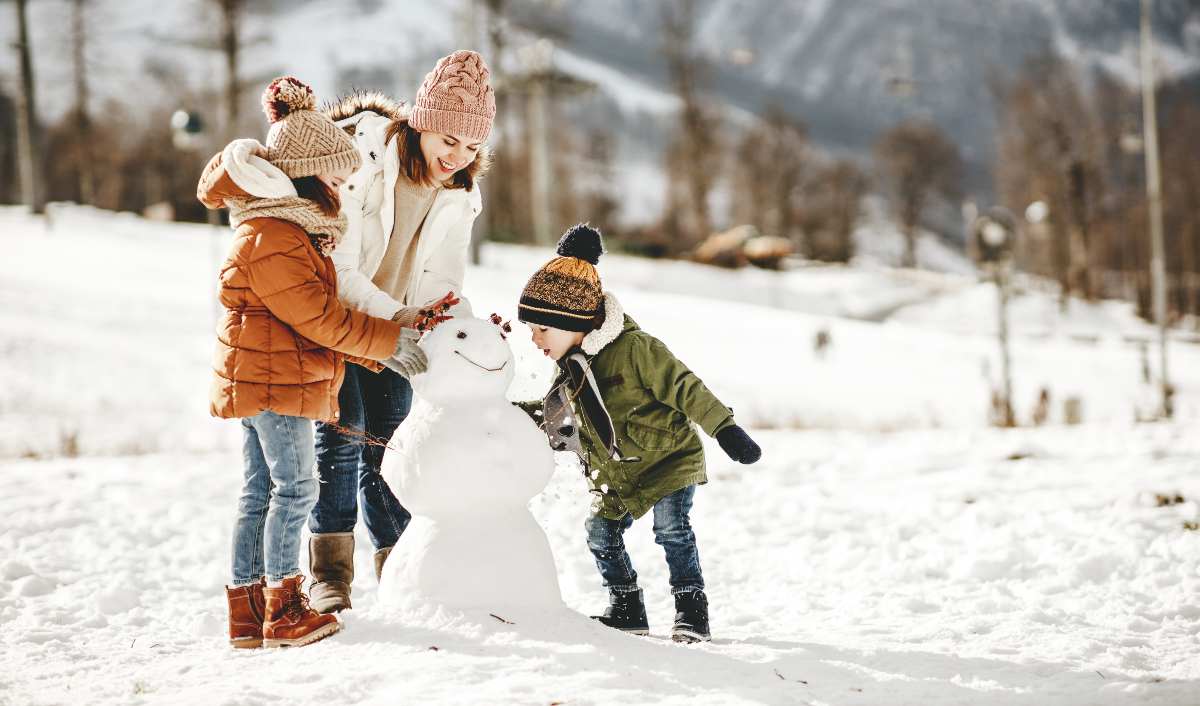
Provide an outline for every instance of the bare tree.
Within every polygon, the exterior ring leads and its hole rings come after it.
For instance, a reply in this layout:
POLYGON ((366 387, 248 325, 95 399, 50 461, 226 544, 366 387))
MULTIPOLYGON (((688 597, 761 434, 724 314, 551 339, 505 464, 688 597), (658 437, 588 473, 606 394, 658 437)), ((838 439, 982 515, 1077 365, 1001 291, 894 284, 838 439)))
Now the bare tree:
POLYGON ((473 264, 479 264, 482 257, 482 246, 500 227, 495 215, 512 211, 512 191, 503 187, 509 181, 511 169, 508 161, 498 152, 509 149, 507 140, 511 139, 512 131, 507 128, 510 120, 509 111, 510 102, 504 52, 508 43, 508 23, 506 15, 506 0, 476 0, 477 4, 472 6, 472 12, 482 6, 485 16, 485 30, 488 46, 488 62, 491 72, 497 111, 491 135, 493 164, 491 169, 492 177, 484 181, 482 186, 489 205, 477 220, 472 241, 471 256, 473 264))
POLYGON ((6 94, 0 91, 0 203, 15 203, 18 198, 15 187, 17 180, 17 161, 16 157, 17 147, 16 103, 6 94))
POLYGON ((798 219, 804 234, 804 255, 810 259, 829 262, 849 262, 856 252, 853 235, 861 214, 861 202, 868 189, 869 182, 864 172, 855 162, 844 158, 822 166, 806 184, 798 219))
POLYGON ((687 249, 710 234, 712 226, 708 197, 720 173, 722 147, 719 138, 720 115, 710 102, 704 100, 702 90, 706 77, 706 65, 695 48, 696 0, 666 0, 661 6, 663 40, 662 49, 667 61, 673 87, 680 101, 679 129, 668 150, 667 158, 668 186, 668 213, 664 220, 667 227, 675 230, 677 250, 687 249))
POLYGON ((809 168, 810 154, 806 125, 793 118, 776 105, 768 109, 763 119, 742 138, 737 151, 737 177, 734 189, 736 194, 734 211, 737 222, 754 224, 761 232, 795 240, 799 237, 796 220, 797 204, 802 183, 809 168))
POLYGON ((582 168, 575 167, 581 179, 578 213, 584 214, 586 218, 601 226, 609 238, 618 238, 620 234, 617 228, 620 212, 620 203, 614 188, 615 177, 616 141, 612 133, 604 129, 591 129, 584 137, 585 148, 581 157, 577 158, 582 168))
POLYGON ((957 148, 935 125, 925 122, 905 122, 891 129, 880 138, 875 147, 877 168, 884 184, 888 190, 905 239, 904 267, 917 266, 916 245, 916 231, 925 210, 932 200, 937 197, 952 199, 959 195, 962 165, 957 148))
POLYGON ((1060 286, 1062 307, 1072 291, 1078 291, 1089 299, 1096 298, 1097 286, 1093 262, 1097 249, 1092 241, 1097 209, 1104 199, 1100 128, 1095 107, 1085 94, 1075 70, 1067 61, 1051 53, 1028 60, 1015 80, 1000 87, 1000 160, 998 180, 1006 201, 1018 207, 1040 199, 1049 205, 1050 251, 1047 255, 1060 286))
POLYGON ((45 210, 45 195, 42 173, 41 138, 37 117, 34 78, 29 36, 26 0, 15 0, 18 39, 15 45, 17 50, 20 74, 18 100, 18 146, 23 202, 31 207, 32 214, 43 214, 45 210))
POLYGON ((84 11, 88 0, 72 0, 71 31, 72 56, 75 102, 73 111, 76 131, 76 146, 75 155, 80 203, 89 204, 94 203, 94 180, 93 161, 91 152, 92 140, 92 122, 88 104, 90 99, 86 53, 87 25, 84 11))
POLYGON ((224 129, 228 138, 236 131, 240 112, 239 107, 241 92, 239 73, 240 52, 242 41, 239 30, 246 5, 245 0, 212 0, 220 11, 220 28, 219 47, 225 59, 225 120, 224 129))
POLYGON ((1200 101, 1194 97, 1189 101, 1185 99, 1165 107, 1162 134, 1162 173, 1165 231, 1167 235, 1166 258, 1175 286, 1169 303, 1178 313, 1195 315, 1200 314, 1200 215, 1196 205, 1200 203, 1200 164, 1195 157, 1200 151, 1200 101))

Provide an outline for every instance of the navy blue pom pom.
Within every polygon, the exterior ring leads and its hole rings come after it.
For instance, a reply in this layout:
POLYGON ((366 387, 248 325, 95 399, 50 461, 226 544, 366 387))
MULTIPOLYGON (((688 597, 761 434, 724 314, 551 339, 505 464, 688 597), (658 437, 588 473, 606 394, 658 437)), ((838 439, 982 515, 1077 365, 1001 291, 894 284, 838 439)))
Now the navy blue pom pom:
POLYGON ((574 226, 563 235, 558 244, 556 252, 562 257, 573 257, 584 260, 594 265, 598 264, 600 256, 605 252, 601 233, 586 223, 582 223, 574 226))

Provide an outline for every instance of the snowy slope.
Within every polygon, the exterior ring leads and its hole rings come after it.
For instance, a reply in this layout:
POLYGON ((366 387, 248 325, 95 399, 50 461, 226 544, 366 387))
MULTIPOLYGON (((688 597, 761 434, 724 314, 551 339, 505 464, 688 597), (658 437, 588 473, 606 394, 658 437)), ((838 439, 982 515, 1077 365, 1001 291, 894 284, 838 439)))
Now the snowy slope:
MULTIPOLYGON (((934 427, 977 428, 986 425, 991 386, 999 384, 999 360, 988 323, 994 320, 992 291, 968 278, 870 268, 815 268, 779 273, 750 269, 734 272, 688 264, 611 256, 600 263, 607 285, 645 328, 661 337, 750 423, 769 427, 876 430, 934 427), (815 336, 826 329, 833 341, 824 356, 813 350, 815 336), (952 314, 938 316, 938 302, 948 303, 952 314)), ((163 452, 228 448, 237 433, 208 417, 206 402, 215 274, 230 231, 195 225, 165 225, 86 209, 58 208, 48 233, 10 208, 0 210, 0 234, 19 240, 23 264, 0 279, 1 376, 13 382, 0 388, 0 456, 163 452)), ((1124 341, 1106 326, 1112 319, 1077 318, 1067 324, 1108 337, 1105 346, 1021 324, 1014 344, 1015 396, 1018 416, 1027 422, 1042 386, 1050 388, 1058 420, 1063 399, 1079 396, 1087 422, 1132 421, 1138 408, 1153 407, 1153 389, 1141 382, 1142 359, 1137 346, 1124 341)), ((513 319, 519 288, 549 254, 536 249, 494 245, 485 249, 485 267, 470 270, 468 292, 478 313, 496 312, 513 319)), ((1178 345, 1172 351, 1180 414, 1185 420, 1200 417, 1200 353, 1194 345, 1178 345)), ((553 368, 522 335, 514 340, 520 368, 513 396, 537 396, 548 382, 553 368)))
POLYGON ((605 633, 582 616, 600 609, 604 597, 580 529, 587 502, 575 472, 565 465, 533 509, 552 540, 565 600, 579 618, 508 626, 488 618, 388 613, 377 606, 368 539, 359 535, 354 606, 341 635, 297 651, 237 653, 225 645, 222 589, 241 462, 236 452, 4 462, 7 491, 0 496, 0 616, 0 702, 15 706, 165 704, 498 704, 799 704, 927 706, 1194 704, 1200 685, 1195 645, 1200 637, 1200 533, 1181 528, 1200 514, 1196 436, 1183 426, 969 433, 919 432, 889 435, 757 432, 767 456, 759 467, 736 468, 712 448, 711 483, 699 491, 693 515, 713 608, 714 643, 689 649, 664 641, 671 615, 665 568, 646 519, 634 524, 627 541, 648 597, 653 639, 605 633), (1155 508, 1155 492, 1192 498, 1182 505, 1155 508))
MULTIPOLYGON (((1196 352, 1177 345, 1183 416, 1176 424, 1130 424, 1130 409, 1137 400, 1136 355, 1122 345, 1027 339, 1017 344, 1017 362, 1084 395, 1086 426, 1000 431, 984 427, 981 361, 991 353, 989 336, 920 324, 874 323, 731 301, 726 291, 746 288, 736 275, 678 264, 649 279, 646 263, 618 258, 601 261, 606 280, 642 325, 659 335, 731 405, 765 449, 762 464, 737 467, 708 440, 710 483, 699 491, 693 515, 713 607, 714 643, 686 648, 663 641, 672 615, 664 564, 644 519, 627 536, 647 596, 654 639, 613 635, 584 618, 604 602, 581 527, 589 502, 574 464, 565 461, 531 508, 550 538, 569 615, 508 626, 486 616, 387 612, 377 603, 366 535, 359 536, 354 606, 342 634, 304 650, 236 653, 225 645, 222 589, 241 466, 237 425, 206 417, 215 260, 229 235, 200 226, 178 226, 70 208, 58 210, 49 233, 15 209, 0 209, 0 239, 10 254, 0 277, 0 472, 7 482, 0 509, 0 704, 266 704, 519 703, 1042 705, 1143 704, 1191 706, 1200 690, 1200 533, 1184 527, 1199 520, 1196 352), (810 335, 827 325, 835 343, 823 361, 811 354, 810 335), (56 431, 76 429, 74 449, 56 431), (1183 502, 1158 507, 1157 494, 1183 502)), ((491 247, 483 267, 470 270, 467 291, 478 313, 513 314, 516 293, 545 253, 491 247)), ((512 339, 521 380, 511 396, 528 398, 543 389, 550 372, 518 328, 512 339)), ((869 291, 869 269, 843 282, 827 271, 811 287, 869 291)), ((1020 399, 1032 399, 1032 381, 1017 379, 1020 399)))

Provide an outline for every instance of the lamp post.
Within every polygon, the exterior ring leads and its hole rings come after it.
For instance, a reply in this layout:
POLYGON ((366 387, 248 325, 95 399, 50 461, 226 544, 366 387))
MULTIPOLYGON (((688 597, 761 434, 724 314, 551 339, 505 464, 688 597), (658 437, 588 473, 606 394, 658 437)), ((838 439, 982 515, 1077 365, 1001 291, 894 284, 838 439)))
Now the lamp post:
POLYGON ((1012 369, 1009 342, 1008 320, 1009 290, 1017 228, 1017 221, 1009 211, 1001 207, 993 207, 977 217, 973 223, 971 229, 976 248, 985 269, 991 276, 998 289, 998 340, 1000 348, 1002 376, 1002 398, 1003 408, 1001 424, 1006 427, 1016 426, 1012 400, 1012 369))
MULTIPOLYGON (((169 120, 172 131, 172 141, 175 148, 182 152, 195 152, 202 146, 207 127, 199 113, 180 109, 174 112, 169 120)), ((220 231, 215 228, 211 242, 211 258, 214 272, 218 269, 222 260, 220 231)), ((218 210, 206 209, 206 217, 208 225, 220 227, 220 215, 218 210)), ((214 327, 219 316, 220 303, 214 298, 216 307, 212 309, 214 327)))
MULTIPOLYGON (((179 109, 174 112, 170 119, 170 124, 173 144, 176 149, 183 152, 193 152, 199 149, 206 131, 206 126, 200 114, 195 112, 179 109)), ((206 210, 207 222, 211 225, 220 225, 220 217, 218 212, 214 210, 206 210)))
POLYGON ((1144 139, 1143 138, 1151 248, 1152 301, 1154 318, 1159 330, 1159 343, 1161 398, 1160 416, 1170 418, 1173 412, 1172 397, 1173 390, 1169 382, 1167 346, 1167 296, 1160 168, 1156 111, 1155 80, 1153 61, 1153 40, 1150 23, 1151 0, 1142 0, 1140 28, 1140 71, 1142 95, 1144 139))

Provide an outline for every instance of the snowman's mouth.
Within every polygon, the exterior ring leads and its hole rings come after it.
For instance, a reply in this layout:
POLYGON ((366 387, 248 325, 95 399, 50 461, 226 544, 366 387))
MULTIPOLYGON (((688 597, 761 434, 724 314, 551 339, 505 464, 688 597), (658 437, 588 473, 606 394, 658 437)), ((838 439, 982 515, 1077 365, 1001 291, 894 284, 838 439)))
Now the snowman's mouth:
POLYGON ((499 368, 489 368, 479 364, 456 350, 455 353, 473 365, 483 370, 490 372, 497 372, 503 370, 506 366, 508 361, 505 361, 499 368))

